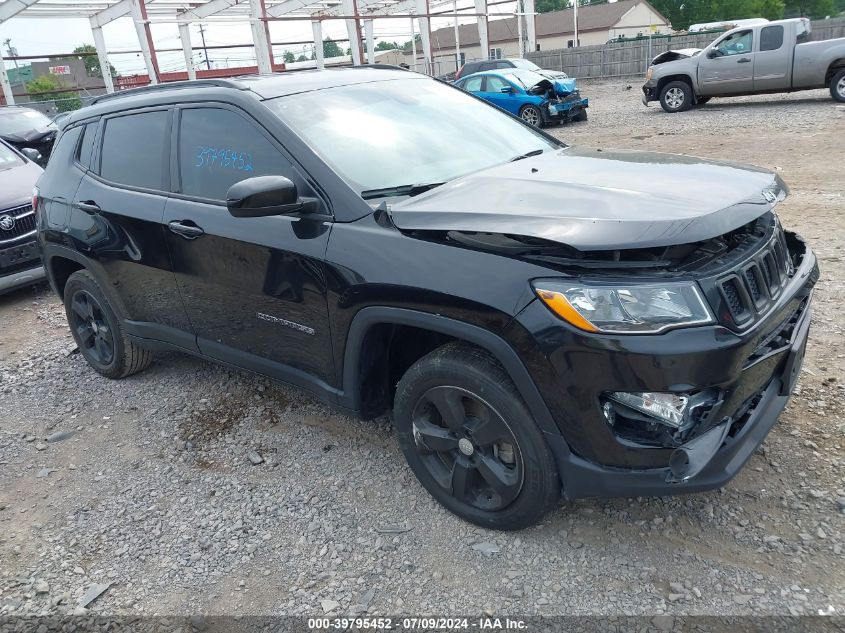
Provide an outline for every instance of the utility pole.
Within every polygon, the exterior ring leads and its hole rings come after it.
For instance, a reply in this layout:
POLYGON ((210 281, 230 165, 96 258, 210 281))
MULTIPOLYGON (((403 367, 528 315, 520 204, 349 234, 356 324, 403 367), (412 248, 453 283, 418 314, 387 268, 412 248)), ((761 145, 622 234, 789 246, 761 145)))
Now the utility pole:
MULTIPOLYGON (((9 56, 16 58, 18 54, 17 49, 11 46, 11 39, 7 38, 4 42, 8 50, 9 56)), ((19 70, 18 62, 17 59, 13 59, 14 64, 16 70, 19 70)))
POLYGON ((199 29, 201 37, 202 45, 202 49, 204 54, 206 67, 209 71, 211 69, 206 43, 204 35, 204 25, 199 23, 199 29))
POLYGON ((574 45, 576 48, 579 47, 578 34, 578 8, 579 0, 574 0, 574 45))

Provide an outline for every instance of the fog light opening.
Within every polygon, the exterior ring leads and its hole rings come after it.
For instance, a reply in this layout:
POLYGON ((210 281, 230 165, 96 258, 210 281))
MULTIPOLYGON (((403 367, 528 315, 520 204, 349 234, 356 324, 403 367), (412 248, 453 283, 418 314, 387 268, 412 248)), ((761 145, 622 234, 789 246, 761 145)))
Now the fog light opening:
POLYGON ((673 451, 670 456, 669 467, 674 478, 678 480, 683 480, 686 476, 690 469, 690 460, 689 455, 686 450, 680 448, 673 451))

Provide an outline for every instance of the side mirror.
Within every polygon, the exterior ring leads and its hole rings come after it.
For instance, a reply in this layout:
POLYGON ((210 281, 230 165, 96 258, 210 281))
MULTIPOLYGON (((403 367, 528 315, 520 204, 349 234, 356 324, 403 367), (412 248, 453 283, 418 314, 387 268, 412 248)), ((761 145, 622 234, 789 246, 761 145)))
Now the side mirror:
POLYGON ((21 149, 21 153, 28 159, 33 162, 40 164, 43 158, 42 154, 37 150, 33 148, 26 147, 21 149))
POLYGON ((515 91, 513 87, 507 86, 509 87, 504 87, 500 89, 501 92, 505 94, 513 94, 515 91))
POLYGON ((299 197, 296 185, 290 179, 280 176, 260 176, 247 179, 234 184, 227 191, 227 207, 231 215, 235 217, 262 217, 314 212, 318 207, 318 201, 314 198, 299 197))
POLYGON ((712 59, 714 59, 720 56, 721 56, 721 54, 719 50, 715 48, 714 48, 707 52, 707 58, 712 59))

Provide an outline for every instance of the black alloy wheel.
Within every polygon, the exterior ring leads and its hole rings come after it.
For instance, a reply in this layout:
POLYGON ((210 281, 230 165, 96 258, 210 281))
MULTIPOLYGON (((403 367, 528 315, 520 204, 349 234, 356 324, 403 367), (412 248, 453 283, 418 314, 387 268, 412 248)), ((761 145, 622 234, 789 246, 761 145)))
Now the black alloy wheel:
POLYGON ((97 363, 104 366, 111 364, 114 358, 115 342, 114 334, 99 303, 87 290, 79 289, 72 296, 70 302, 71 327, 73 330, 81 352, 97 363))
POLYGON ((413 430, 416 450, 430 475, 445 491, 461 501, 480 510, 491 511, 504 509, 514 501, 521 491, 523 482, 523 463, 514 435, 501 415, 489 404, 467 390, 451 386, 437 386, 426 391, 418 401, 413 411, 413 430))

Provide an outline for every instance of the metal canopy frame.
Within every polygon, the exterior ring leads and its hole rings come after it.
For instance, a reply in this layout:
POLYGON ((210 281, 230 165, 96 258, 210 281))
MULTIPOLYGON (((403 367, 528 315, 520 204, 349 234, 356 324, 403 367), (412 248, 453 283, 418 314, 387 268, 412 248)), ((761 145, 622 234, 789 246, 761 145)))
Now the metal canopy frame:
MULTIPOLYGON (((433 72, 434 53, 432 48, 430 18, 451 15, 476 18, 483 56, 489 48, 487 27, 488 11, 487 0, 474 0, 474 13, 458 12, 456 0, 1 0, 0 5, 0 24, 15 17, 37 19, 88 18, 107 92, 115 92, 102 28, 115 20, 130 16, 134 23, 139 45, 151 83, 156 84, 162 80, 150 27, 152 23, 177 23, 188 76, 191 80, 196 79, 189 24, 201 21, 241 21, 250 23, 259 73, 271 73, 274 67, 269 28, 270 21, 311 21, 317 67, 324 68, 322 22, 329 20, 344 20, 346 27, 354 65, 365 63, 361 42, 366 41, 367 63, 375 63, 373 19, 394 18, 410 19, 411 37, 416 62, 415 21, 419 22, 419 31, 426 71, 433 72)), ((521 16, 530 16, 527 29, 529 50, 535 50, 534 0, 517 0, 521 34, 521 16)), ((0 53, 0 82, 7 104, 15 104, 2 55, 0 53)), ((456 47, 456 58, 460 58, 459 43, 456 47)))

